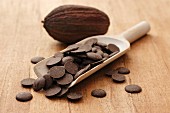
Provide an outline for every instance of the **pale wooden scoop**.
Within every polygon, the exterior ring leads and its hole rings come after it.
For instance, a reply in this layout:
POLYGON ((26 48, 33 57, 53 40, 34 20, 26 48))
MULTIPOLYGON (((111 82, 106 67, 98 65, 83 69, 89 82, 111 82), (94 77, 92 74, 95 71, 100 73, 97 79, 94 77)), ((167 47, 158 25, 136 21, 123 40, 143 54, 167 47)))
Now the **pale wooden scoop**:
MULTIPOLYGON (((114 44, 118 46, 120 50, 120 52, 114 55, 108 59, 106 60, 102 63, 98 65, 81 75, 68 86, 71 87, 83 80, 97 71, 121 56, 127 52, 130 48, 130 43, 131 43, 148 33, 150 30, 150 24, 145 21, 143 21, 130 28, 121 34, 120 35, 112 36, 104 36, 106 35, 99 36, 95 36, 87 38, 77 43, 78 44, 83 43, 89 39, 92 38, 97 38, 99 43, 100 42, 107 44, 114 44)), ((49 70, 46 65, 46 62, 50 59, 48 58, 47 58, 36 64, 34 68, 34 71, 38 77, 42 76, 46 74, 47 74, 48 70, 49 70)), ((65 49, 60 52, 62 52, 66 51, 66 49, 65 49)))

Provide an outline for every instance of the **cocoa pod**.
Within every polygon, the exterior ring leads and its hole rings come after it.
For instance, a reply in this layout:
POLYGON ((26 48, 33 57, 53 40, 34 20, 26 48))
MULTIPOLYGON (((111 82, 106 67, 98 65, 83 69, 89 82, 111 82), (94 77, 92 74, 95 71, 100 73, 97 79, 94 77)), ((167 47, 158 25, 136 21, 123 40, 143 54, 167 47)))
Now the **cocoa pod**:
POLYGON ((65 5, 58 7, 51 11, 45 18, 43 22, 44 23, 44 27, 50 36, 54 38, 56 40, 66 43, 74 43, 83 39, 90 36, 98 35, 102 35, 106 33, 110 24, 109 17, 103 12, 95 8, 90 7, 86 6, 76 5, 65 5))

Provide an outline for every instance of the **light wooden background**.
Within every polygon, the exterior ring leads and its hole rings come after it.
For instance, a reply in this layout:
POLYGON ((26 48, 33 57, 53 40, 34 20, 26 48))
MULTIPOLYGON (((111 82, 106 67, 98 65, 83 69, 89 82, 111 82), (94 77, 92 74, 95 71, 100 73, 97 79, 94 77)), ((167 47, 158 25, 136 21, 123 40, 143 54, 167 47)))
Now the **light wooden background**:
POLYGON ((169 113, 170 111, 170 0, 0 0, 0 113, 169 113), (120 33, 129 27, 143 20, 148 21, 151 25, 151 30, 149 35, 134 43, 128 53, 103 69, 97 72, 91 77, 90 77, 74 88, 83 93, 84 97, 79 103, 73 103, 69 102, 65 99, 59 99, 49 100, 41 93, 37 93, 29 89, 25 89, 20 86, 20 80, 29 77, 37 78, 33 71, 33 66, 30 62, 31 57, 38 56, 48 57, 67 46, 55 41, 50 37, 42 27, 41 21, 54 7, 65 4, 78 4, 92 6, 104 11, 109 15, 111 22, 109 30, 107 34, 111 35, 120 33), (112 69, 121 66, 127 66, 131 71, 130 75, 126 75, 127 81, 122 84, 114 84, 111 79, 104 76, 104 72, 108 69, 112 69), (22 91, 28 91, 32 93, 34 98, 30 101, 25 103, 19 102, 15 100, 16 94, 22 91), (129 94, 124 91, 124 87, 130 83, 137 84, 143 88, 143 92, 139 94, 129 94), (101 99, 95 98, 90 95, 91 91, 96 88, 100 88, 106 90, 107 96, 101 99))

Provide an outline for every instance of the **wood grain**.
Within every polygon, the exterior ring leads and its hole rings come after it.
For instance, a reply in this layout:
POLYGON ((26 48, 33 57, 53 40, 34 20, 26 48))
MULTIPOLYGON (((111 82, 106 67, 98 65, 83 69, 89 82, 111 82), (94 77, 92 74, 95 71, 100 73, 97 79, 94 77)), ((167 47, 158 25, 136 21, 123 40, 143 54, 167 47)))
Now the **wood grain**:
POLYGON ((1 55, 0 62, 0 113, 48 113, 46 112, 55 113, 130 113, 169 113, 170 109, 170 63, 170 43, 169 39, 170 35, 169 31, 170 27, 170 0, 92 0, 25 0, 0 0, 0 55, 1 55), (23 78, 31 77, 36 78, 36 76, 33 71, 33 64, 30 63, 30 59, 35 56, 42 56, 47 57, 66 47, 65 45, 53 40, 42 27, 41 21, 53 8, 64 4, 76 4, 92 6, 104 11, 109 15, 111 22, 109 30, 107 34, 111 35, 120 33, 129 27, 143 20, 148 21, 151 25, 151 30, 148 36, 146 36, 132 44, 131 49, 128 53, 106 67, 76 86, 75 86, 73 90, 77 90, 83 93, 84 97, 80 102, 75 103, 69 102, 65 99, 56 99, 50 100, 45 97, 42 92, 38 93, 35 92, 31 89, 25 89, 21 87, 20 82, 23 78), (113 69, 120 66, 127 66, 131 71, 130 75, 126 75, 127 81, 122 84, 116 84, 112 82, 110 78, 105 77, 104 74, 108 69, 113 69), (16 101, 15 97, 17 93, 23 91, 28 91, 32 93, 34 97, 31 101, 24 103, 16 101), (144 91, 138 94, 129 94, 124 91, 125 86, 132 83, 140 85, 144 91), (107 96, 101 99, 95 98, 90 95, 91 91, 96 88, 100 88, 106 90, 107 96))

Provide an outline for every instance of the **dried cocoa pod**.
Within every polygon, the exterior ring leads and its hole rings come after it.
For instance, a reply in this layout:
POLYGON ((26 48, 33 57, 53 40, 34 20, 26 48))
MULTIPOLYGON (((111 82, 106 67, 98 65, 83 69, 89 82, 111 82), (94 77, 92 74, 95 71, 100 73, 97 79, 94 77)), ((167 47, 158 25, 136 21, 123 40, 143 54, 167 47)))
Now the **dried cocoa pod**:
POLYGON ((43 22, 44 23, 44 27, 50 36, 51 36, 56 40, 66 43, 74 43, 83 39, 90 36, 98 35, 102 35, 106 33, 110 24, 109 17, 103 12, 95 8, 90 7, 86 6, 76 5, 65 5, 58 7, 51 11, 45 18, 43 22))

